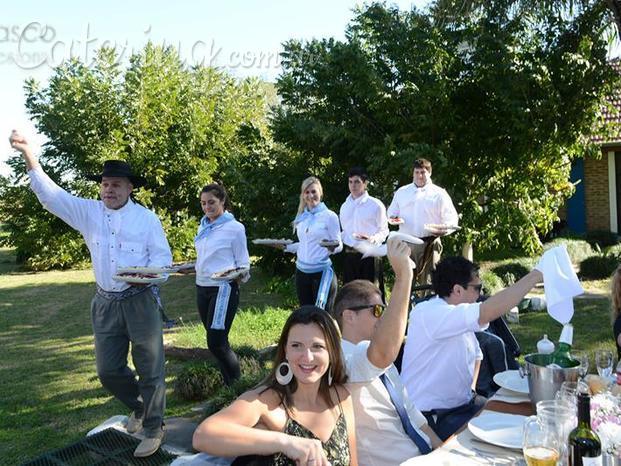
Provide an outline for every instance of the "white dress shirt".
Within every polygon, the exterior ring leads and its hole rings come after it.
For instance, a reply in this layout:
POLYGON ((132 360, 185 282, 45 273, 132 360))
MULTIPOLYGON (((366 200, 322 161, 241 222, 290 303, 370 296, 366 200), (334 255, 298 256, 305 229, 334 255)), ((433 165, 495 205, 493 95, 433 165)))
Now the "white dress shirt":
POLYGON ((31 188, 45 208, 81 233, 85 240, 91 256, 96 282, 104 291, 115 292, 122 291, 130 286, 125 282, 112 279, 118 268, 132 266, 166 267, 172 265, 172 256, 160 221, 154 213, 130 200, 120 209, 108 209, 102 201, 86 199, 71 195, 53 182, 41 168, 36 168, 28 172, 31 182, 31 188))
POLYGON ((413 183, 403 186, 396 191, 387 212, 389 217, 401 217, 405 222, 399 225, 399 231, 419 238, 430 236, 431 232, 424 229, 424 224, 439 224, 458 225, 459 218, 452 201, 447 192, 442 188, 434 184, 430 180, 422 187, 418 187, 413 183))
POLYGON ((286 247, 286 252, 297 253, 297 267, 303 271, 308 267, 319 266, 318 272, 323 266, 330 264, 329 258, 330 254, 335 254, 341 251, 343 247, 341 239, 339 219, 335 213, 328 209, 315 213, 314 217, 307 217, 296 225, 296 231, 299 242, 291 244, 286 247), (328 240, 340 241, 338 247, 332 252, 319 244, 323 239, 328 240))
POLYGON ((480 326, 478 322, 481 303, 450 305, 442 298, 436 297, 416 305, 410 313, 409 323, 403 358, 401 375, 409 394, 421 411, 455 408, 469 402, 472 396, 471 389, 474 375, 475 361, 484 358, 474 332, 487 329, 488 325, 480 326))
POLYGON ((387 369, 376 368, 368 359, 367 353, 370 342, 366 341, 354 344, 342 338, 341 342, 348 379, 346 386, 352 397, 356 426, 356 439, 359 465, 364 466, 382 466, 398 464, 414 456, 420 455, 419 449, 404 430, 401 420, 391 400, 389 393, 379 377, 384 372, 401 396, 412 425, 425 441, 431 446, 429 437, 419 428, 427 423, 426 419, 409 398, 398 372, 392 363, 387 369))
MULTIPOLYGON (((210 280, 212 274, 239 267, 249 267, 250 262, 244 225, 234 219, 215 227, 209 234, 200 238, 195 244, 197 252, 196 268, 196 284, 200 286, 218 286, 223 282, 210 280)), ((246 282, 249 277, 245 277, 246 282)))
POLYGON ((382 202, 371 196, 366 192, 356 199, 349 195, 346 200, 341 206, 339 216, 343 232, 343 243, 353 248, 360 240, 353 238, 354 233, 367 235, 370 241, 376 244, 380 244, 384 242, 389 232, 385 207, 382 202))

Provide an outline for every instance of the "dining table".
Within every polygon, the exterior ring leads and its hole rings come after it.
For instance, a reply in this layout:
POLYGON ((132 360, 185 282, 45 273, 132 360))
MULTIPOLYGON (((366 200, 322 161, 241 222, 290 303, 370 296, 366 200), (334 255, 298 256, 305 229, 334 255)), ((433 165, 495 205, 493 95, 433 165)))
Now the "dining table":
MULTIPOLYGON (((521 449, 503 447, 485 441, 473 434, 469 427, 466 425, 455 434, 445 441, 443 445, 427 455, 418 456, 401 463, 401 466, 417 466, 421 465, 448 466, 454 465, 459 466, 503 465, 512 466, 526 466, 521 449)), ((483 416, 495 413, 503 413, 508 415, 525 416, 535 415, 535 410, 527 395, 518 394, 501 388, 496 394, 489 399, 477 416, 483 416)), ((523 418, 516 418, 517 422, 522 422, 523 418)))

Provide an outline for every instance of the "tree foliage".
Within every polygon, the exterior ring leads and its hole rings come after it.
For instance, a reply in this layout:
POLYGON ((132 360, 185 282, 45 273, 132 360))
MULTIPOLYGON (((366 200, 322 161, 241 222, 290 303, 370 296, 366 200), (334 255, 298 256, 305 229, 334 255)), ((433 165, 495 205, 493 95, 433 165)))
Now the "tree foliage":
MULTIPOLYGON (((128 161, 136 172, 146 176, 148 186, 137 191, 135 196, 138 201, 155 211, 162 220, 177 261, 194 255, 193 238, 200 212, 197 196, 203 184, 225 177, 228 169, 247 153, 244 139, 238 136, 249 127, 264 131, 267 124, 267 90, 262 82, 251 79, 239 81, 213 68, 199 67, 188 69, 173 49, 149 45, 131 57, 127 69, 123 69, 114 50, 100 49, 95 65, 88 67, 76 59, 58 67, 45 88, 31 80, 26 83, 26 105, 39 131, 48 138, 39 160, 53 179, 71 192, 85 197, 97 197, 97 186, 84 178, 87 173, 99 173, 105 159, 123 159, 128 161)), ((43 210, 34 196, 24 184, 25 174, 23 163, 17 155, 9 161, 14 173, 0 185, 0 214, 9 234, 5 242, 16 247, 19 258, 35 269, 71 266, 87 257, 87 251, 79 235, 58 219, 43 210)))
POLYGON ((572 159, 597 150, 589 144, 589 135, 598 130, 597 115, 603 98, 619 80, 606 58, 605 30, 609 23, 605 4, 583 1, 573 9, 531 8, 531 3, 510 1, 476 2, 476 7, 450 17, 438 13, 459 10, 462 3, 450 1, 437 2, 428 12, 400 10, 376 2, 360 10, 348 28, 345 41, 326 39, 307 42, 292 40, 284 44, 283 73, 277 83, 284 105, 272 124, 276 139, 306 156, 307 168, 321 176, 327 186, 328 203, 337 204, 346 195, 345 171, 354 164, 367 166, 376 184, 371 191, 388 203, 396 186, 411 182, 411 162, 420 156, 433 160, 433 180, 448 190, 458 207, 464 228, 455 241, 471 241, 482 250, 511 244, 532 253, 540 249, 538 234, 547 232, 556 218, 556 212, 574 188, 568 181, 572 159))

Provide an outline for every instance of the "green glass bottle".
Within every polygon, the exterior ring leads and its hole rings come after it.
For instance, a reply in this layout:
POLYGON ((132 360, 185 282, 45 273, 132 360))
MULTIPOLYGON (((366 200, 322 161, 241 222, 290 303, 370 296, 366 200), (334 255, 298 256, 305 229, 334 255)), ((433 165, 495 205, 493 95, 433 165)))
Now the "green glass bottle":
POLYGON ((568 368, 578 366, 580 363, 572 358, 570 352, 572 346, 573 336, 573 325, 568 323, 564 325, 561 334, 557 348, 550 354, 549 364, 555 365, 561 368, 568 368))
POLYGON ((569 434, 569 466, 602 466, 602 460, 601 443, 597 434, 592 430, 590 419, 590 396, 588 393, 578 392, 578 426, 569 434))

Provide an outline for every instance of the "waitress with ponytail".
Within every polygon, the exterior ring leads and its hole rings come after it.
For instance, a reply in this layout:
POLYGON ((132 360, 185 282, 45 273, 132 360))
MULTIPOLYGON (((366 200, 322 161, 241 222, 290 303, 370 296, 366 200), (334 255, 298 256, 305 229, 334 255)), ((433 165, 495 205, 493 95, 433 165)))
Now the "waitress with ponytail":
POLYGON ((341 251, 343 247, 341 239, 340 226, 338 216, 326 207, 322 201, 323 193, 321 184, 318 178, 311 176, 302 181, 299 207, 293 226, 300 241, 287 246, 285 250, 296 254, 296 290, 300 305, 312 304, 329 312, 334 301, 337 289, 337 280, 332 267, 332 263, 329 256, 341 251), (326 240, 333 242, 330 246, 323 246, 319 243, 326 240))
MULTIPOLYGON (((215 273, 242 267, 249 267, 249 257, 244 226, 234 218, 233 214, 228 211, 229 199, 223 186, 214 183, 205 186, 200 193, 201 207, 205 215, 201 220, 195 240, 197 254, 196 267, 196 281, 198 313, 207 332, 207 346, 218 362, 225 384, 229 385, 241 376, 238 359, 229 344, 228 337, 239 303, 239 285, 237 280, 223 281, 215 281, 210 277, 215 273)), ((245 283, 249 277, 248 272, 240 278, 245 283)))

